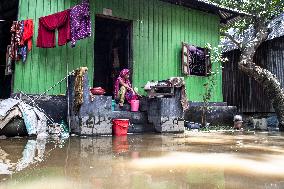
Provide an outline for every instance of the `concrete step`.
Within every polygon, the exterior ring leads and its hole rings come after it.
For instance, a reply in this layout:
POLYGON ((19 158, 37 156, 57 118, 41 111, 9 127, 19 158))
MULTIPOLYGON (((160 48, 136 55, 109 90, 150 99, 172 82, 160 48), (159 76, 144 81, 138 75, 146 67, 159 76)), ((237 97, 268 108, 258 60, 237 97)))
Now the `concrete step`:
POLYGON ((117 104, 115 104, 114 109, 114 111, 130 111, 131 109, 130 105, 129 104, 125 104, 123 105, 125 106, 121 107, 117 104))
MULTIPOLYGON (((227 106, 227 102, 209 102, 209 104, 208 102, 209 106, 227 106)), ((203 106, 204 102, 189 102, 190 107, 203 106)))
POLYGON ((114 119, 129 119, 131 124, 148 124, 148 122, 147 113, 143 112, 138 112, 122 111, 113 111, 111 114, 111 118, 114 119))
POLYGON ((128 133, 140 133, 151 132, 155 132, 155 129, 153 125, 151 124, 130 124, 129 128, 128 129, 128 133))

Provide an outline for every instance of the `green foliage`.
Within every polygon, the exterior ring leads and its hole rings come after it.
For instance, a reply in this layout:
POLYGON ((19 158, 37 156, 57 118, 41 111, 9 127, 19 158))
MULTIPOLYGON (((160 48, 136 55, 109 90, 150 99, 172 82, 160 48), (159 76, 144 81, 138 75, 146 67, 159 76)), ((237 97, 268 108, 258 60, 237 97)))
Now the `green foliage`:
POLYGON ((282 0, 210 0, 210 1, 221 5, 225 7, 234 9, 238 11, 244 12, 252 16, 244 16, 240 21, 236 22, 231 25, 227 26, 228 27, 223 29, 227 30, 229 26, 230 27, 237 28, 240 30, 238 31, 243 31, 249 27, 250 25, 254 26, 259 23, 263 23, 267 25, 269 21, 278 16, 283 12, 284 12, 284 1, 282 0))
MULTIPOLYGON (((219 66, 215 69, 217 70, 212 71, 208 77, 208 79, 203 85, 204 89, 205 87, 205 92, 203 96, 203 102, 208 104, 213 95, 213 93, 217 83, 217 78, 219 74, 222 74, 222 66, 219 66)), ((210 50, 210 58, 212 63, 225 63, 227 60, 227 58, 223 58, 221 53, 218 47, 212 47, 211 44, 207 43, 204 47, 210 50)))
MULTIPOLYGON (((219 66, 215 69, 217 70, 212 71, 207 80, 203 85, 205 92, 202 97, 203 101, 202 114, 202 120, 201 122, 204 127, 206 124, 206 112, 210 111, 209 110, 209 103, 212 97, 217 84, 217 76, 218 78, 219 74, 222 74, 222 66, 219 66)), ((218 62, 224 63, 228 60, 227 59, 222 57, 222 53, 220 51, 218 47, 212 47, 211 44, 207 43, 205 47, 206 48, 210 50, 210 58, 212 63, 220 63, 218 62)))

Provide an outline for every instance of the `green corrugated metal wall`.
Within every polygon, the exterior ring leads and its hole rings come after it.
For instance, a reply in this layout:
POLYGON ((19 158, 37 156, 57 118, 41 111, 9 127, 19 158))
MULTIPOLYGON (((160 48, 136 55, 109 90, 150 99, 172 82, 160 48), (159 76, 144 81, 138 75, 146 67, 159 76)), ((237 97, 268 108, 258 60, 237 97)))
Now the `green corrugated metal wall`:
MULTIPOLYGON (((182 76, 181 71, 181 60, 180 56, 181 42, 185 41, 198 46, 203 46, 208 42, 215 46, 219 44, 219 18, 215 15, 210 14, 155 0, 90 0, 91 4, 92 20, 93 29, 95 14, 102 14, 104 8, 110 8, 113 12, 113 16, 131 20, 133 20, 133 65, 134 69, 133 80, 133 84, 140 89, 149 80, 159 80, 166 79, 173 76, 182 76)), ((73 6, 80 0, 20 0, 19 13, 19 20, 29 18, 35 19, 35 30, 33 51, 29 54, 26 64, 19 62, 16 64, 16 68, 14 84, 14 92, 21 90, 26 93, 37 94, 43 93, 47 89, 65 76, 67 72, 66 65, 68 63, 69 71, 81 66, 87 66, 89 69, 90 82, 93 80, 93 76, 94 54, 93 50, 94 42, 94 29, 92 38, 81 40, 75 48, 70 48, 69 45, 52 49, 44 49, 36 48, 35 45, 37 35, 38 19, 39 17, 58 12, 73 6)), ((190 76, 186 78, 187 90, 190 101, 202 101, 203 88, 203 84, 208 79, 205 77, 190 76)), ((211 101, 222 101, 222 77, 219 73, 216 90, 211 101)), ((63 83, 50 91, 49 94, 65 94, 66 84, 63 83)))

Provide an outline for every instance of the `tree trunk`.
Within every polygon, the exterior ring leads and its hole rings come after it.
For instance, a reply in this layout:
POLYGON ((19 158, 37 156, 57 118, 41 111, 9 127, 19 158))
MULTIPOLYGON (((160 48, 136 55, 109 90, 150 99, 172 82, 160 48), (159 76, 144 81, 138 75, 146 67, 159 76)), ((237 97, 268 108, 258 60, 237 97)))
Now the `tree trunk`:
POLYGON ((239 62, 239 69, 245 73, 249 76, 253 78, 262 86, 268 97, 272 103, 274 109, 278 119, 279 123, 279 127, 280 131, 284 131, 284 92, 282 88, 281 87, 280 83, 276 77, 269 71, 256 65, 252 62, 249 62, 249 60, 243 59, 239 62), (246 61, 246 65, 242 64, 246 61))
POLYGON ((250 42, 242 49, 241 50, 241 55, 240 60, 238 63, 238 67, 239 69, 250 77, 254 78, 263 88, 267 95, 270 100, 271 101, 279 122, 279 129, 280 131, 284 131, 284 91, 281 87, 281 85, 276 76, 269 71, 256 65, 253 61, 253 58, 256 51, 260 44, 266 39, 268 34, 267 29, 268 28, 259 28, 259 29, 256 35, 255 39, 250 42))

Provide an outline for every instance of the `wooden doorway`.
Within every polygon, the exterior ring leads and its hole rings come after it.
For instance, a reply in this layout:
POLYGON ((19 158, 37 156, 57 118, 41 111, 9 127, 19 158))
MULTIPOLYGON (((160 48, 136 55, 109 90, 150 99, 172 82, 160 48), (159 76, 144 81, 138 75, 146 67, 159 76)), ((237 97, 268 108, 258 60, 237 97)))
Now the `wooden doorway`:
POLYGON ((95 40, 94 49, 95 53, 94 74, 94 87, 103 87, 106 91, 106 95, 113 96, 113 88, 115 80, 118 76, 120 71, 126 68, 132 70, 132 22, 128 20, 124 20, 116 18, 101 15, 97 15, 95 23, 95 40))

